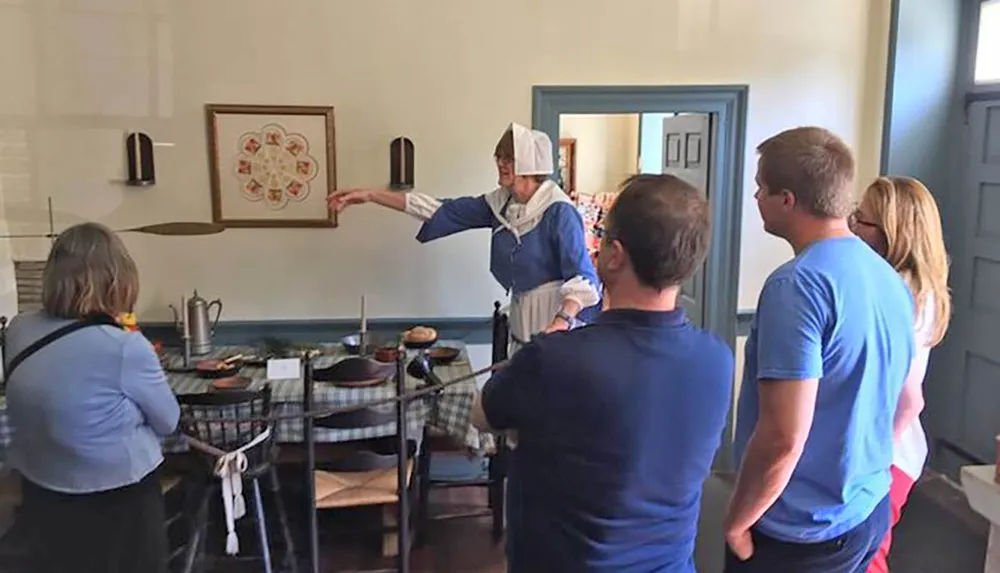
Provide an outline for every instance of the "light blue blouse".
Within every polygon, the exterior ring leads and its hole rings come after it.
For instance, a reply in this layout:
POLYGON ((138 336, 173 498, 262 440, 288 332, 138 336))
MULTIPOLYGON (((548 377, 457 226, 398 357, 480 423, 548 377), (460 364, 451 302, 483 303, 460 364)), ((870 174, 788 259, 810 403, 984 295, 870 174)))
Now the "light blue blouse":
MULTIPOLYGON (((136 483, 158 467, 163 460, 159 437, 171 434, 178 424, 179 407, 152 346, 143 335, 107 326, 93 326, 76 331, 46 346, 21 363, 7 381, 7 408, 13 434, 8 460, 11 466, 32 482, 49 490, 78 494, 105 491, 136 483)), ((41 313, 28 313, 16 316, 8 327, 6 360, 10 360, 37 339, 71 322, 41 313)))

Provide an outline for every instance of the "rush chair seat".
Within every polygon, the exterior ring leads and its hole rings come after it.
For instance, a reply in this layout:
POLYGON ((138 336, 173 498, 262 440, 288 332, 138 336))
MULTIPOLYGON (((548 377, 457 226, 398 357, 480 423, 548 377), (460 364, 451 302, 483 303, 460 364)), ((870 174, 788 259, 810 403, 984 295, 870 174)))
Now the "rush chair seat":
MULTIPOLYGON (((315 508, 325 509, 393 504, 399 500, 394 467, 387 470, 376 470, 360 472, 340 472, 316 471, 315 495, 316 499, 315 508)), ((412 475, 412 461, 408 461, 407 475, 412 475)))
MULTIPOLYGON (((315 508, 320 509, 354 507, 373 505, 396 504, 399 498, 397 478, 398 449, 395 436, 370 440, 363 440, 358 449, 336 460, 317 464, 315 474, 315 508)), ((315 427, 330 429, 353 429, 377 427, 395 422, 396 415, 393 408, 389 410, 364 409, 315 419, 315 427)), ((408 485, 412 476, 415 446, 407 452, 406 471, 408 485)))
MULTIPOLYGON (((409 573, 411 510, 418 488, 411 487, 418 448, 414 440, 407 439, 406 403, 367 407, 315 418, 306 418, 305 435, 307 454, 307 490, 310 494, 309 525, 311 572, 317 573, 321 570, 319 562, 319 531, 317 510, 325 510, 381 506, 383 523, 379 530, 383 534, 382 556, 396 556, 398 565, 396 571, 409 573), (330 460, 316 461, 315 429, 351 430, 376 428, 395 423, 395 434, 383 437, 346 442, 349 452, 330 460)), ((314 412, 314 380, 312 360, 306 359, 303 411, 314 412)), ((405 378, 398 367, 395 375, 397 392, 405 392, 405 378)))

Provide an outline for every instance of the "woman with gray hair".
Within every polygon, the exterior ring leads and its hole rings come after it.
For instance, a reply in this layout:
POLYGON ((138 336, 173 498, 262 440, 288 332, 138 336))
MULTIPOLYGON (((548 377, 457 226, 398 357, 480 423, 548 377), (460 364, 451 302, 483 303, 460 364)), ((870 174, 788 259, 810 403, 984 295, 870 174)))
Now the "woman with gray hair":
POLYGON ((23 518, 32 538, 31 556, 34 573, 87 573, 166 572, 167 546, 162 495, 154 472, 163 460, 159 438, 175 431, 180 410, 153 348, 143 334, 125 331, 114 318, 134 308, 139 289, 137 268, 119 238, 102 225, 87 222, 60 233, 52 248, 43 273, 42 310, 17 316, 8 327, 5 363, 8 413, 13 432, 8 462, 23 477, 23 518))

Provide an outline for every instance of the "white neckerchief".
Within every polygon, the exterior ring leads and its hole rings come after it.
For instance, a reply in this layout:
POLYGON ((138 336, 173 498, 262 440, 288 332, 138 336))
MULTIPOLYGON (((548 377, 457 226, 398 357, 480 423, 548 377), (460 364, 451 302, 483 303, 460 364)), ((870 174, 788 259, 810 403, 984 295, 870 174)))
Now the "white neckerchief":
POLYGON ((264 442, 271 435, 271 428, 269 427, 247 444, 234 451, 219 456, 215 464, 214 473, 221 481, 223 502, 227 531, 226 554, 236 556, 239 552, 239 544, 235 529, 235 522, 246 514, 246 506, 242 488, 242 473, 248 469, 248 461, 244 452, 264 442))
POLYGON ((505 188, 498 188, 484 196, 494 216, 500 222, 500 227, 509 231, 514 235, 516 241, 520 243, 521 237, 535 227, 549 206, 561 202, 573 204, 571 200, 555 182, 548 180, 543 183, 526 204, 516 204, 513 200, 510 191, 505 188), (507 211, 503 213, 506 205, 507 211))

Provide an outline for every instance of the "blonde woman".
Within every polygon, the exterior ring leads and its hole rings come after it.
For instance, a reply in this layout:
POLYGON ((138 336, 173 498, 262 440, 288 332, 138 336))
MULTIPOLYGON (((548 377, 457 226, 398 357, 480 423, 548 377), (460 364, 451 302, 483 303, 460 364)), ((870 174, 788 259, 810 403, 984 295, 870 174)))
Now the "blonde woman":
MULTIPOLYGON (((859 206, 851 219, 851 229, 893 266, 905 280, 914 295, 916 321, 915 328, 916 354, 897 407, 894 419, 894 451, 890 497, 893 527, 897 523, 912 487, 922 472, 928 453, 927 441, 919 419, 924 403, 922 385, 926 371, 930 349, 939 344, 946 332, 951 314, 951 301, 948 289, 948 260, 944 243, 939 211, 932 195, 922 183, 909 177, 880 177, 867 188, 859 206)), ((868 569, 868 573, 887 573, 891 534, 891 528, 868 569)))
POLYGON ((4 368, 7 373, 7 409, 13 433, 8 462, 23 478, 23 519, 33 538, 31 571, 38 573, 165 573, 167 552, 162 495, 154 472, 163 460, 159 438, 174 431, 180 411, 151 344, 140 333, 124 330, 114 317, 132 311, 138 294, 138 272, 120 239, 102 225, 87 223, 67 229, 55 241, 44 269, 42 292, 43 311, 18 315, 9 326, 4 368))

